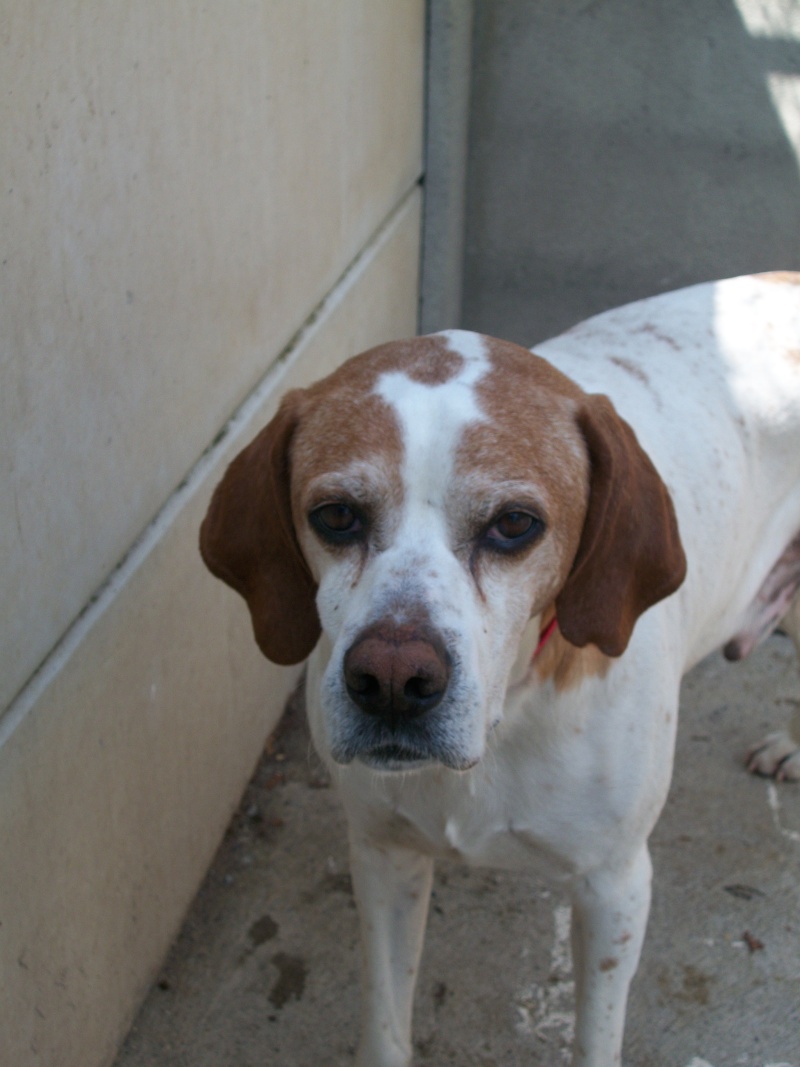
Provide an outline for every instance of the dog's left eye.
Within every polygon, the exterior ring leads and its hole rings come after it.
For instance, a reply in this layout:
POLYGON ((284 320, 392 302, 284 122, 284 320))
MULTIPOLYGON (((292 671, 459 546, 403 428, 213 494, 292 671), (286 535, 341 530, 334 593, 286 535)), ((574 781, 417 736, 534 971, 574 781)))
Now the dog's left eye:
POLYGON ((355 510, 346 504, 337 502, 323 505, 312 512, 309 517, 311 523, 320 535, 327 540, 336 543, 342 543, 356 539, 362 533, 363 525, 355 510))
POLYGON ((503 550, 511 550, 523 546, 543 532, 544 524, 536 517, 526 512, 519 510, 511 510, 499 516, 486 531, 485 540, 491 547, 503 550))

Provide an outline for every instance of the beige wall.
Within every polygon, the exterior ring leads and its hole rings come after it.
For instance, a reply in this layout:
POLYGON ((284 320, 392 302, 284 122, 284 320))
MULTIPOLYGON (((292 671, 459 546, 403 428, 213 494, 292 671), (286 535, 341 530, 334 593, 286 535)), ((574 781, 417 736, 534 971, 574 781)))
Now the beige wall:
POLYGON ((424 17, 423 1, 282 0, 208 5, 116 0, 105 3, 4 0, 0 9, 0 106, 4 138, 0 365, 0 549, 0 749, 0 1045, 3 1063, 88 1067, 108 1062, 208 862, 295 674, 272 668, 254 651, 243 604, 203 571, 195 548, 197 528, 211 490, 230 456, 267 420, 283 388, 313 379, 357 349, 415 331, 418 281, 424 17))
POLYGON ((3 137, 0 453, 10 495, 0 514, 1 604, 0 707, 13 697, 238 404, 419 174, 422 64, 422 3, 411 0, 386 5, 360 0, 329 4, 306 0, 201 5, 117 0, 110 3, 5 0, 0 96, 3 137))

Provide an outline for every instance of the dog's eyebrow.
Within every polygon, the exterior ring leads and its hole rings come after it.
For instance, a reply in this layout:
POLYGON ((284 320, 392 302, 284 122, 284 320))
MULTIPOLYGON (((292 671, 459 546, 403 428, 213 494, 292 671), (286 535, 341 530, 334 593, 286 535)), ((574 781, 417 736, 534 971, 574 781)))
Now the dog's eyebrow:
POLYGON ((375 492, 385 486, 385 477, 384 464, 377 459, 353 461, 348 467, 322 471, 311 478, 305 487, 305 496, 312 497, 327 492, 335 492, 340 491, 358 495, 375 492))

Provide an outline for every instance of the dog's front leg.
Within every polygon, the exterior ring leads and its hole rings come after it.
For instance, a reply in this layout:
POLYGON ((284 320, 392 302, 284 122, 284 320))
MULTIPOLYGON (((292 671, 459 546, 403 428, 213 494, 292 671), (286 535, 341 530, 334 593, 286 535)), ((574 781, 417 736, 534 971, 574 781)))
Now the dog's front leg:
POLYGON ((411 1063, 411 1021, 414 991, 424 937, 433 873, 433 859, 409 849, 372 841, 357 830, 351 830, 350 843, 352 879, 360 917, 362 946, 362 1002, 361 1035, 356 1063, 358 1067, 408 1067, 411 1063))
POLYGON ((629 986, 638 965, 650 904, 652 868, 648 851, 645 844, 629 864, 599 869, 580 879, 573 887, 572 944, 576 983, 576 1032, 572 1067, 613 1067, 620 1064, 626 1006, 629 986))

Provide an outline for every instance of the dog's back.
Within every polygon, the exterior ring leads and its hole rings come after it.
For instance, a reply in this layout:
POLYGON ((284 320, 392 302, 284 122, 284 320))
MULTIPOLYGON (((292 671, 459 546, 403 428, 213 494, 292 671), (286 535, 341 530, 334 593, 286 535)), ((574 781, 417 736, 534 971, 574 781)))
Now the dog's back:
POLYGON ((668 486, 675 505, 690 576, 677 596, 683 605, 687 669, 746 625, 749 610, 771 571, 800 530, 800 274, 773 273, 704 284, 640 301, 595 317, 534 349, 591 392, 605 392, 632 427, 668 486))

